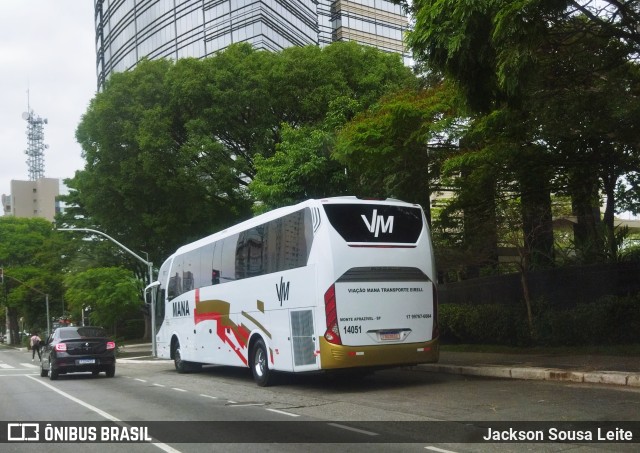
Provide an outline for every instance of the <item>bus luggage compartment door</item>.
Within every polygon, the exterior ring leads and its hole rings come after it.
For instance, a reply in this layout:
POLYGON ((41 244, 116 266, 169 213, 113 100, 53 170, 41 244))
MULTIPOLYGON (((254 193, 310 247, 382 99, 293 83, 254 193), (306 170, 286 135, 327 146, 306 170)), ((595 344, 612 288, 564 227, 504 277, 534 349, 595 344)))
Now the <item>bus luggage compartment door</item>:
POLYGON ((302 371, 308 369, 317 369, 317 357, 315 353, 316 349, 314 330, 313 310, 309 309, 303 310, 292 310, 290 313, 292 349, 293 357, 293 367, 294 371, 302 371))

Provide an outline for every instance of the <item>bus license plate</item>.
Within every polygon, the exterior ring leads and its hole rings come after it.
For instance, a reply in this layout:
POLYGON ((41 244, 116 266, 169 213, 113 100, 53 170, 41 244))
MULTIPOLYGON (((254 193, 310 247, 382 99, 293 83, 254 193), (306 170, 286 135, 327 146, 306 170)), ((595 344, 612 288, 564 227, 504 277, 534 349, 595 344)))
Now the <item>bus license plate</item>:
POLYGON ((381 332, 380 335, 380 339, 383 340, 387 341, 394 340, 399 340, 400 338, 400 332, 381 332))
POLYGON ((77 360, 78 365, 91 364, 95 364, 95 359, 81 359, 77 360))

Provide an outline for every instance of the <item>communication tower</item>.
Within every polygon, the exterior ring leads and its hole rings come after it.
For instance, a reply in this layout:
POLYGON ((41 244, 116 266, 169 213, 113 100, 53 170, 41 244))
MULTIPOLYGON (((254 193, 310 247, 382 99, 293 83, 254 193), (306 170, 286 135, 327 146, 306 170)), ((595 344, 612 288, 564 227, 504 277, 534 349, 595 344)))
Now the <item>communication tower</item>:
POLYGON ((48 145, 44 144, 44 125, 48 123, 47 118, 44 119, 34 113, 33 110, 30 109, 22 114, 22 118, 27 121, 28 125, 26 134, 28 141, 28 147, 25 153, 28 157, 27 161, 29 174, 29 180, 34 181, 44 177, 44 150, 48 148, 48 145))

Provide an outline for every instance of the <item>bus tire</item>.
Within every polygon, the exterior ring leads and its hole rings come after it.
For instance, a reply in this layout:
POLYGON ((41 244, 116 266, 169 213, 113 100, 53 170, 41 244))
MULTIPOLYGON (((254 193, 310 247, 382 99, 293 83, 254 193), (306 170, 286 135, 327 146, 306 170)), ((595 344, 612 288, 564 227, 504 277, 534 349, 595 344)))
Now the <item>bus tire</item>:
POLYGON ((263 387, 271 385, 273 372, 269 369, 268 360, 268 354, 267 349, 262 339, 258 339, 255 343, 252 349, 251 354, 250 366, 252 371, 253 378, 257 385, 263 387))
POLYGON ((197 372, 202 369, 202 364, 200 363, 186 361, 182 359, 180 349, 180 345, 178 341, 175 342, 173 354, 174 362, 175 369, 180 373, 186 373, 197 372))
POLYGON ((187 373, 189 370, 188 364, 181 358, 180 346, 179 342, 176 342, 175 347, 173 354, 175 370, 179 373, 187 373))

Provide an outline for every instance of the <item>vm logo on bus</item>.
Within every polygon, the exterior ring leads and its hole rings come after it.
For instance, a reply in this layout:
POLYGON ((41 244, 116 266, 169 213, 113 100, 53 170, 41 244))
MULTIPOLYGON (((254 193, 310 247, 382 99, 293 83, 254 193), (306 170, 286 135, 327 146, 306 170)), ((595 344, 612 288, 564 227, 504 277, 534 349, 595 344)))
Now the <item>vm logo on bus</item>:
POLYGON ((380 232, 385 233, 393 233, 394 216, 388 216, 385 222, 384 216, 378 216, 377 209, 374 209, 372 215, 371 221, 363 214, 361 216, 367 228, 371 233, 375 233, 375 237, 378 237, 380 232))
POLYGON ((283 280, 283 277, 281 277, 279 286, 276 282, 276 285, 277 297, 282 307, 283 300, 284 301, 288 301, 289 295, 290 282, 286 282, 286 284, 283 280))

